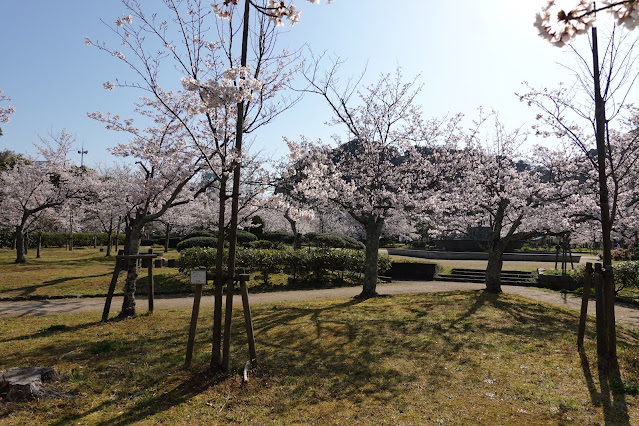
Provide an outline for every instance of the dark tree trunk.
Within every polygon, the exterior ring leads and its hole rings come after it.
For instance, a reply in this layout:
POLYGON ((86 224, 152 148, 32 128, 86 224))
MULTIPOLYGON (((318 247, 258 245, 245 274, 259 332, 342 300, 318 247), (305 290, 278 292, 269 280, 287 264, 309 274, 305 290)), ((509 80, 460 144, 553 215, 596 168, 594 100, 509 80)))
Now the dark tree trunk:
POLYGON ((111 219, 109 227, 107 234, 107 240, 106 257, 110 257, 111 256, 112 244, 113 230, 113 226, 112 219, 111 219))
POLYGON ((167 222, 165 226, 165 236, 164 251, 165 253, 168 252, 169 248, 169 240, 170 240, 169 236, 171 228, 169 223, 167 222))
POLYGON ((298 250, 301 249, 301 236, 297 230, 296 221, 289 216, 289 214, 288 210, 287 210, 284 216, 287 221, 289 222, 294 238, 293 242, 293 246, 294 250, 298 250))
POLYGON ((29 233, 25 231, 24 234, 24 253, 25 255, 28 254, 29 248, 28 239, 29 241, 29 233))
POLYGON ((73 224, 73 220, 72 213, 70 213, 69 220, 69 226, 70 224, 69 233, 69 241, 68 250, 71 251, 72 251, 74 247, 74 243, 73 239, 74 237, 73 224))
MULTIPOLYGON (((124 290, 124 298, 120 317, 128 317, 136 315, 135 306, 136 306, 135 295, 138 273, 137 261, 128 259, 127 275, 124 290)), ((142 217, 137 217, 131 220, 126 229, 126 239, 124 253, 128 255, 135 255, 139 254, 139 249, 142 237, 142 231, 144 224, 142 217)))
POLYGON ((492 293, 501 293, 501 273, 503 262, 503 255, 505 246, 501 240, 498 240, 491 243, 488 249, 488 262, 486 270, 486 291, 492 293))
POLYGON ((122 218, 121 217, 118 219, 117 228, 116 226, 115 245, 115 251, 117 254, 119 247, 119 239, 121 223, 122 218))
POLYGON ((16 251, 16 258, 15 263, 26 263, 25 252, 24 248, 25 246, 24 225, 16 225, 16 228, 14 236, 16 244, 15 243, 16 251))
POLYGON ((37 243, 36 254, 36 258, 41 258, 42 237, 42 231, 39 231, 37 235, 37 243))
POLYGON ((377 279, 378 273, 379 241, 382 231, 384 222, 384 218, 371 218, 366 225, 366 234, 364 272, 363 289, 359 297, 367 298, 379 296, 376 290, 377 279))
POLYGON ((224 274, 224 264, 223 266, 224 254, 225 222, 227 177, 222 177, 220 180, 218 214, 218 236, 216 258, 215 277, 214 318, 212 332, 212 344, 211 369, 218 369, 221 365, 220 353, 222 346, 222 312, 223 296, 224 274))

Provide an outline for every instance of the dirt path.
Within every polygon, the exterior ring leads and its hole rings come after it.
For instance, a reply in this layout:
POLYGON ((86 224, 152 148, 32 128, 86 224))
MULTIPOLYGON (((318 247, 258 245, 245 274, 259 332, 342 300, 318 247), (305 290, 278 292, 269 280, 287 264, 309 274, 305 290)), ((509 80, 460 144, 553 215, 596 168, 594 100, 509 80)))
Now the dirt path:
MULTIPOLYGON (((104 298, 83 298, 42 301, 16 302, 0 302, 0 317, 13 317, 37 315, 52 315, 79 312, 101 312, 104 305, 104 298)), ((331 299, 340 299, 353 297, 361 291, 361 287, 347 287, 331 289, 291 291, 251 294, 251 305, 270 304, 331 299)), ((479 284, 456 282, 437 282, 433 281, 421 282, 412 281, 378 285, 379 294, 397 294, 482 289, 485 285, 479 284)), ((579 310, 581 305, 581 299, 575 296, 557 293, 529 287, 507 286, 502 286, 504 293, 515 294, 548 303, 571 309, 579 310)), ((181 297, 179 298, 155 298, 156 309, 192 309, 193 297, 181 297)), ((635 309, 617 305, 615 312, 617 321, 639 328, 639 309, 635 309)), ((122 298, 115 298, 112 304, 112 315, 117 313, 122 302, 122 298)), ((202 300, 202 307, 213 307, 213 296, 204 296, 202 300)), ((138 308, 139 312, 145 312, 147 301, 143 299, 138 299, 138 308)), ((588 310, 591 315, 595 313, 595 303, 591 300, 588 310)), ((234 298, 234 305, 239 305, 241 301, 239 296, 234 298)))

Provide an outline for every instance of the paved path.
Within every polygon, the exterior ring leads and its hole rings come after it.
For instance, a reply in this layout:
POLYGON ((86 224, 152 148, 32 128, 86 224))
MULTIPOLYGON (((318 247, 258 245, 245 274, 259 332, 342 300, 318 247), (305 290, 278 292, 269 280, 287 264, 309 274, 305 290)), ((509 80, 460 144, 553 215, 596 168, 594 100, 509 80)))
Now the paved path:
MULTIPOLYGON (((83 312, 101 312, 104 306, 104 298, 82 298, 57 300, 14 302, 0 302, 0 317, 12 317, 83 312)), ((349 298, 357 295, 361 290, 361 286, 329 289, 289 291, 251 294, 251 305, 320 300, 349 298)), ((394 294, 417 293, 462 290, 476 290, 484 288, 483 284, 457 282, 415 281, 402 281, 389 284, 378 285, 378 293, 383 294, 394 294)), ((502 286, 502 290, 508 294, 516 294, 532 299, 572 309, 579 310, 581 306, 581 298, 570 295, 547 291, 530 287, 508 286, 502 286)), ((166 298, 156 297, 155 302, 156 309, 192 309, 193 297, 166 298)), ((616 321, 639 328, 639 309, 616 305, 616 321)), ((123 298, 114 298, 112 305, 112 314, 118 313, 123 298)), ((203 296, 202 301, 202 307, 213 307, 213 296, 203 296)), ((138 299, 138 310, 143 313, 146 308, 146 299, 138 299)), ((588 311, 592 315, 595 311, 595 301, 590 301, 588 311)), ((239 305, 242 299, 238 296, 234 298, 234 305, 239 305)))

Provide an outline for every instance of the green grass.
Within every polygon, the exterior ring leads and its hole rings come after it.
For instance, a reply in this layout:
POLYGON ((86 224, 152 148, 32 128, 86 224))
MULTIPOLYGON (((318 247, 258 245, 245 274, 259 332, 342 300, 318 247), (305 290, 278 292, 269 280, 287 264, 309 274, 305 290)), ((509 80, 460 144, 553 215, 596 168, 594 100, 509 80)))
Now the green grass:
MULTIPOLYGON (((15 252, 10 250, 0 250, 0 297, 58 296, 69 295, 99 295, 107 293, 116 261, 114 257, 107 258, 99 249, 86 248, 69 251, 59 248, 44 249, 40 259, 35 259, 35 252, 30 252, 26 264, 14 264, 15 252)), ((188 293, 193 291, 188 276, 179 272, 177 268, 153 268, 154 284, 156 294, 181 292, 188 293)), ((288 285, 288 274, 270 274, 268 286, 263 284, 263 277, 258 273, 252 273, 248 285, 250 290, 259 291, 289 290, 293 289, 326 287, 328 285, 303 284, 288 285)), ((140 268, 138 278, 136 292, 144 295, 148 293, 148 274, 146 268, 140 268)), ((354 285, 348 281, 340 282, 336 276, 329 275, 331 286, 354 285)), ((118 279, 116 292, 122 291, 126 275, 122 272, 118 279)), ((168 259, 179 258, 179 252, 172 250, 162 256, 168 259)), ((154 247, 154 252, 162 252, 162 247, 154 247)), ((140 252, 146 252, 146 246, 140 252)))
POLYGON ((594 324, 589 321, 585 352, 580 355, 575 346, 578 314, 511 295, 490 295, 474 291, 388 297, 368 300, 342 300, 255 306, 253 312, 260 367, 244 386, 238 375, 247 357, 242 317, 234 315, 231 376, 218 376, 208 373, 211 310, 202 311, 192 369, 182 370, 190 311, 163 311, 127 320, 98 324, 98 314, 0 319, 0 369, 28 365, 54 366, 64 377, 57 389, 75 397, 50 398, 30 403, 0 403, 0 422, 8 424, 129 424, 134 422, 180 424, 492 424, 639 424, 639 396, 635 395, 639 378, 639 332, 618 327, 621 380, 600 379, 595 359, 594 324))
MULTIPOLYGON (((71 251, 61 248, 42 249, 42 256, 39 260, 35 258, 35 251, 29 251, 26 264, 15 264, 15 251, 4 249, 0 250, 0 297, 35 296, 53 296, 73 294, 85 295, 106 293, 111 279, 115 262, 115 257, 105 257, 105 253, 93 248, 78 248, 71 251)), ((154 280, 156 291, 168 290, 188 285, 188 280, 175 269, 171 268, 154 268, 154 280)), ((147 281, 147 270, 140 270, 140 291, 146 291, 147 281)), ((175 250, 162 255, 166 258, 177 258, 178 254, 175 250)), ((118 290, 122 286, 125 278, 123 273, 119 279, 118 290)), ((155 247, 154 251, 161 252, 161 247, 155 247)))

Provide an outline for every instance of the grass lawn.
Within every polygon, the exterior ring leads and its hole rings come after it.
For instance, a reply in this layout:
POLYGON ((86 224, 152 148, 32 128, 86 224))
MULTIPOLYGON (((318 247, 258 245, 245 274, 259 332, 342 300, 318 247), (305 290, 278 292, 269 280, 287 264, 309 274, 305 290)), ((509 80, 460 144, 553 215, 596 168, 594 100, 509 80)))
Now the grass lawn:
MULTIPOLYGON (((77 248, 71 251, 61 248, 42 249, 42 256, 39 260, 35 258, 35 251, 29 251, 26 264, 15 264, 15 250, 0 249, 0 297, 33 296, 40 296, 44 295, 53 296, 73 294, 85 295, 90 294, 103 294, 107 292, 115 264, 115 257, 105 257, 105 253, 93 248, 77 248)), ((188 281, 175 268, 154 268, 154 280, 157 291, 161 291, 187 285, 188 281)), ((147 273, 145 269, 140 271, 140 290, 145 290, 147 283, 147 273)), ((177 258, 179 254, 175 250, 162 255, 166 258, 177 258)), ((125 277, 123 273, 120 277, 117 291, 121 291, 125 277)), ((162 252, 162 247, 154 247, 155 252, 162 252)), ((140 252, 145 252, 149 248, 145 247, 140 252)))
MULTIPOLYGON (((115 263, 115 257, 105 257, 105 253, 93 248, 77 248, 72 251, 60 248, 43 249, 41 258, 36 260, 34 251, 29 252, 26 264, 15 264, 15 250, 0 249, 0 297, 56 296, 71 295, 105 295, 111 280, 115 263)), ((177 268, 153 268, 155 289, 156 293, 169 292, 184 292, 188 293, 192 291, 188 276, 181 274, 177 268)), ((288 274, 269 274, 269 284, 264 286, 261 274, 253 273, 248 283, 249 288, 255 291, 270 291, 280 289, 306 288, 304 283, 292 287, 288 287, 288 274)), ((140 268, 136 290, 137 294, 147 294, 148 284, 148 274, 146 268, 140 268)), ((125 273, 119 275, 116 292, 121 292, 126 278, 125 273)), ((179 252, 172 250, 161 255, 167 259, 179 258, 179 252)), ((162 247, 153 247, 155 253, 162 253, 162 247)), ((140 253, 146 252, 149 247, 142 247, 140 253)), ((308 284, 316 289, 323 285, 308 284)))
POLYGON ((193 368, 182 370, 190 311, 158 311, 154 315, 100 324, 95 314, 0 319, 0 369, 25 365, 54 366, 64 377, 56 389, 74 396, 46 399, 30 403, 0 402, 0 424, 127 424, 140 421, 147 423, 212 424, 244 423, 267 424, 599 424, 639 424, 639 398, 636 394, 639 377, 639 332, 619 327, 619 353, 622 381, 600 380, 595 357, 594 324, 589 321, 585 352, 580 355, 575 348, 578 314, 511 295, 490 295, 475 291, 389 297, 366 300, 345 300, 257 306, 253 310, 260 368, 248 383, 242 386, 238 374, 247 358, 241 317, 236 314, 231 358, 233 374, 227 377, 208 374, 211 311, 202 312, 193 368))

